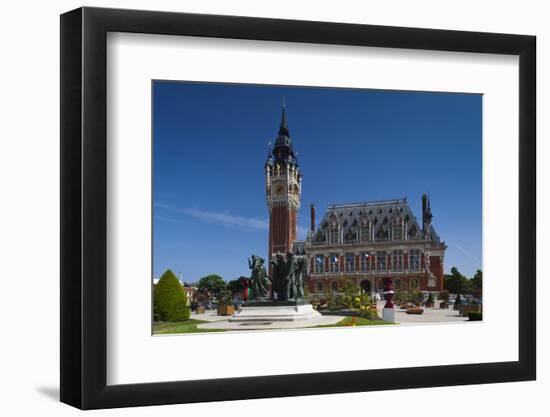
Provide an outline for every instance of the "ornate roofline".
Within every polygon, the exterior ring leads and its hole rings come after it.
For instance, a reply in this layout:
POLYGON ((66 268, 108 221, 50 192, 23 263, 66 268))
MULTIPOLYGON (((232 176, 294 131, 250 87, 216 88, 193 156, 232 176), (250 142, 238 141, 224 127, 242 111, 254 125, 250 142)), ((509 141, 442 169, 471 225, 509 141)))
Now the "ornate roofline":
POLYGON ((359 207, 375 205, 388 204, 407 204, 407 199, 405 196, 404 198, 396 199, 383 200, 352 203, 348 203, 338 204, 329 203, 327 207, 328 210, 334 209, 345 208, 359 207))

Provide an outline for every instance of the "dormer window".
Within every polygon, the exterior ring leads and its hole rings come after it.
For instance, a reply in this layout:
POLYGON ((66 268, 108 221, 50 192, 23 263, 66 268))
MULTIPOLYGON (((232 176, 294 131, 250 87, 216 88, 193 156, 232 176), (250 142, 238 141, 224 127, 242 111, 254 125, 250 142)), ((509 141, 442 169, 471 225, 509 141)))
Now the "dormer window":
POLYGON ((377 241, 383 241, 388 240, 388 234, 387 230, 383 230, 385 229, 381 226, 380 226, 377 231, 376 236, 375 236, 377 241))
POLYGON ((333 244, 337 244, 339 241, 339 228, 337 224, 330 227, 330 243, 333 244))
POLYGON ((402 240, 403 238, 403 226, 402 221, 400 218, 396 218, 393 224, 393 228, 392 233, 393 240, 402 240))
POLYGON ((355 240, 355 233, 349 228, 345 235, 345 243, 353 243, 355 240))
POLYGON ((365 224, 361 226, 360 231, 360 238, 362 242, 364 242, 369 241, 370 231, 369 225, 367 224, 365 224))

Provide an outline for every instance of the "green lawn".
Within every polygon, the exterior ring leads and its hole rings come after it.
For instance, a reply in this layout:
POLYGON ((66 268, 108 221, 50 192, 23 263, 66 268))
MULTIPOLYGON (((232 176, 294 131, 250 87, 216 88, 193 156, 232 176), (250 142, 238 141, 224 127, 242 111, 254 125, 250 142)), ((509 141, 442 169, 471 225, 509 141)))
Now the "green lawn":
MULTIPOLYGON (((203 323, 208 323, 208 321, 190 319, 183 322, 155 322, 153 325, 153 334, 179 334, 192 333, 217 332, 228 331, 221 329, 201 329, 197 328, 197 325, 203 323)), ((347 317, 335 324, 313 326, 309 328, 327 328, 334 327, 359 326, 382 325, 394 324, 396 323, 386 322, 382 320, 371 320, 357 316, 354 323, 353 317, 347 317)))
POLYGON ((361 317, 355 317, 355 323, 354 321, 354 317, 346 317, 340 321, 335 324, 331 324, 314 326, 312 327, 321 327, 325 328, 330 327, 334 327, 359 326, 382 325, 396 324, 397 323, 388 322, 381 320, 372 320, 361 317))
POLYGON ((219 332, 225 330, 219 329, 201 329, 197 328, 197 324, 208 323, 207 321, 191 319, 183 322, 155 322, 153 325, 153 334, 174 334, 191 333, 214 332, 219 332))

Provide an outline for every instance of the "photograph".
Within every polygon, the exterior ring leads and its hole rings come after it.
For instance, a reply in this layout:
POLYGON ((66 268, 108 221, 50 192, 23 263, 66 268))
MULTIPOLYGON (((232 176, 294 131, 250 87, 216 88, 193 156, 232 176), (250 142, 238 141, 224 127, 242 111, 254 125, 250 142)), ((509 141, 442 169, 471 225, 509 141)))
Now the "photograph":
POLYGON ((221 332, 310 330, 336 327, 401 326, 408 325, 463 324, 482 320, 483 301, 482 280, 482 204, 483 94, 203 82, 179 80, 152 80, 152 260, 152 335, 167 335, 221 332))

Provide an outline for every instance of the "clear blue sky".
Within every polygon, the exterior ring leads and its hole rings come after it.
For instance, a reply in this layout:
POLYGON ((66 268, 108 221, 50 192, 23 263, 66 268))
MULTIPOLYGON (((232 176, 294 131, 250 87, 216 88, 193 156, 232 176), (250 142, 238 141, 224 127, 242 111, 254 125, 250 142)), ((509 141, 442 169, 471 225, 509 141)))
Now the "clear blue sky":
POLYGON ((299 215, 300 239, 309 223, 309 203, 316 204, 318 222, 324 214, 327 204, 407 197, 416 217, 421 219, 420 198, 422 193, 429 193, 435 229, 448 246, 445 261, 446 272, 454 265, 468 277, 481 268, 482 246, 482 95, 459 94, 219 84, 154 81, 153 85, 154 223, 154 276, 158 278, 168 267, 191 283, 208 274, 217 273, 227 280, 249 274, 247 257, 254 253, 265 257, 267 252, 268 222, 264 184, 264 164, 268 150, 268 140, 276 137, 281 117, 281 101, 285 98, 290 132, 303 174, 302 210, 299 215))

